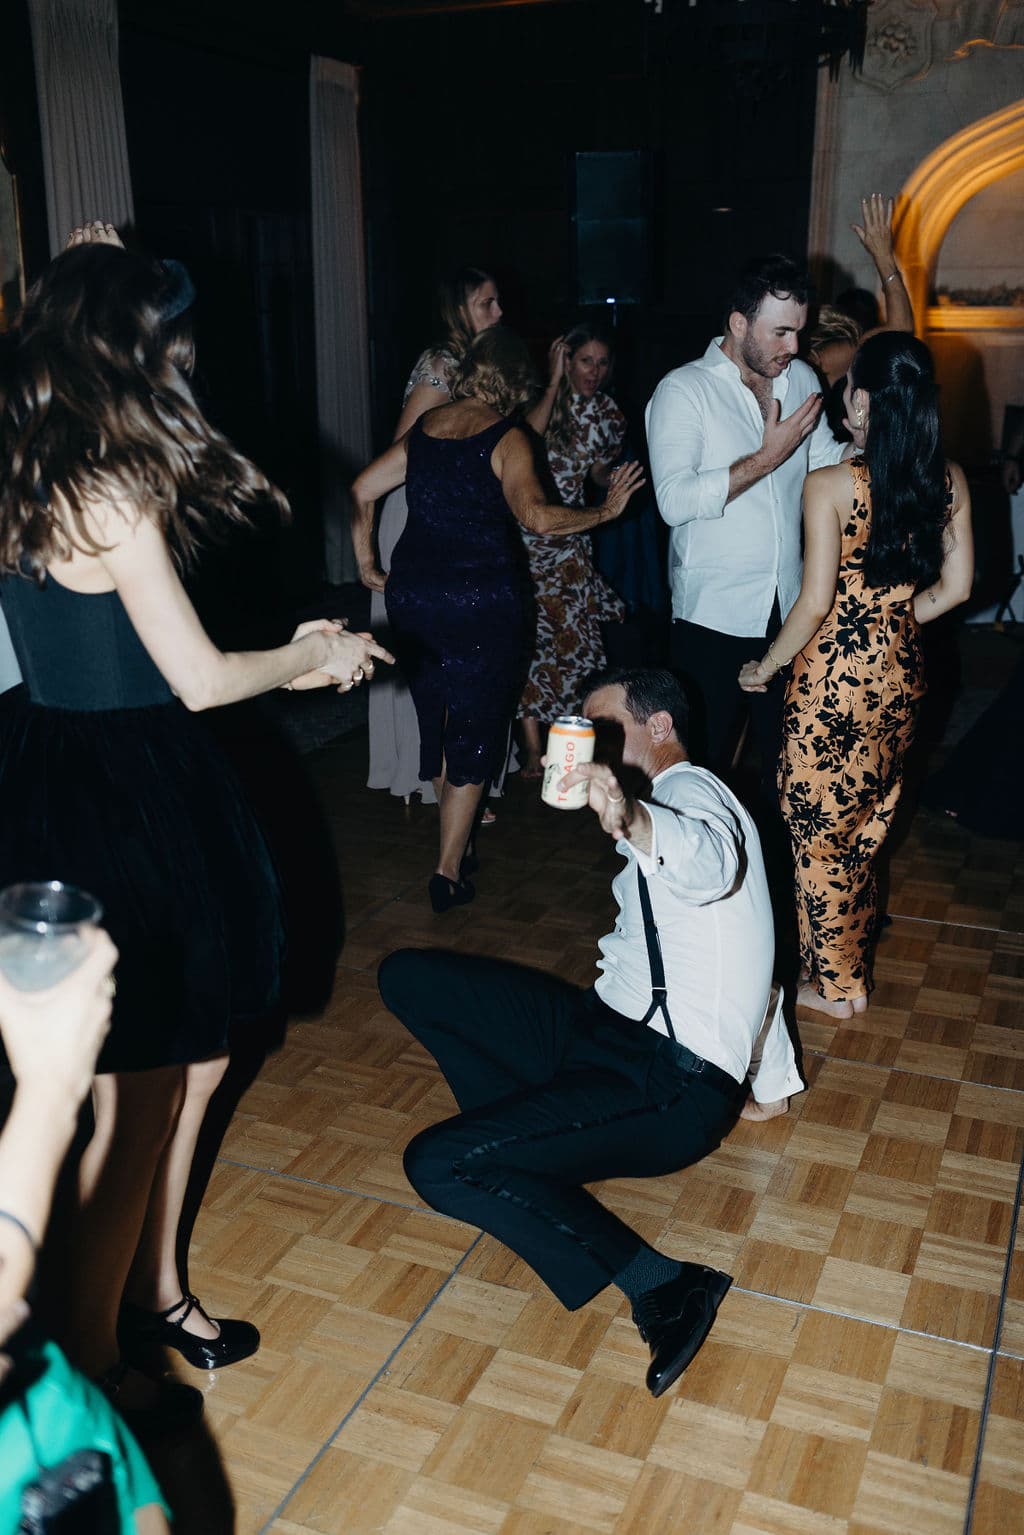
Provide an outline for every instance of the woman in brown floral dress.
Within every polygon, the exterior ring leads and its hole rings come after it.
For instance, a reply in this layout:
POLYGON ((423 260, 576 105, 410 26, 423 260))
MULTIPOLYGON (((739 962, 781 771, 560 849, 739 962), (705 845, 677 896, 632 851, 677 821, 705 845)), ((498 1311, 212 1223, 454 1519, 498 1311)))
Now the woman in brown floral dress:
POLYGON ((780 784, 782 808, 793 844, 803 978, 797 1002, 840 1018, 865 1011, 872 984, 871 964, 877 917, 874 860, 890 828, 902 785, 902 764, 925 687, 918 627, 964 601, 971 591, 973 561, 969 495, 963 472, 943 458, 933 365, 928 348, 905 332, 880 332, 863 343, 854 358, 845 391, 846 419, 858 456, 809 475, 804 492, 805 564, 801 594, 763 660, 745 664, 739 682, 748 691, 762 690, 793 659, 786 700, 780 784))
MULTIPOLYGON (((580 709, 587 678, 606 663, 599 624, 622 620, 625 606, 594 567, 589 536, 583 532, 557 538, 523 531, 536 600, 536 648, 519 709, 527 752, 523 777, 540 777, 541 724, 580 709)), ((603 389, 612 363, 609 338, 597 327, 583 323, 555 341, 550 351, 551 370, 547 390, 527 418, 535 430, 544 436, 548 462, 561 499, 566 506, 584 508, 587 477, 601 489, 607 486, 612 466, 621 453, 626 430, 625 416, 603 389)))

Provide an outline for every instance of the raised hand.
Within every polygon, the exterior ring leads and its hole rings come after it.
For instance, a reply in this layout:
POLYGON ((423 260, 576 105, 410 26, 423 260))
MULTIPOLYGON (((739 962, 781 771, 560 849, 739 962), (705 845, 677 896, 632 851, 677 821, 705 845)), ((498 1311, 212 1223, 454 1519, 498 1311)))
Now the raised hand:
POLYGON ((549 373, 548 388, 553 390, 559 383, 564 373, 567 359, 567 350, 564 336, 558 336, 551 344, 548 351, 548 359, 549 373))
POLYGON ((603 510, 606 514, 603 520, 613 520, 622 514, 633 494, 645 484, 643 467, 637 460, 621 465, 611 472, 608 482, 606 497, 603 510))
POLYGON ((892 221, 894 205, 892 198, 884 198, 881 194, 875 193, 861 200, 862 224, 853 223, 851 227, 873 260, 883 278, 894 268, 892 221))
POLYGON ((95 243, 111 245, 123 248, 123 242, 112 223, 95 220, 72 229, 67 239, 65 248, 69 249, 82 244, 95 243))
POLYGON ((762 439, 761 452, 770 472, 788 459, 798 446, 814 430, 821 408, 822 394, 813 394, 785 419, 781 419, 781 402, 773 398, 770 402, 762 439))

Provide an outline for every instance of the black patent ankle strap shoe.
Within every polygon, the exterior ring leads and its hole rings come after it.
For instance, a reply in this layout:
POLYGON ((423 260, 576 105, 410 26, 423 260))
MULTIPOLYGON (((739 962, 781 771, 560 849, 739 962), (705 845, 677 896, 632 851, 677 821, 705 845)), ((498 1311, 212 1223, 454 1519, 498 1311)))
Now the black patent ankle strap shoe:
POLYGON ((185 1292, 181 1300, 164 1312, 151 1312, 127 1302, 122 1303, 118 1324, 118 1341, 125 1359, 142 1367, 151 1362, 163 1347, 175 1348, 195 1369, 214 1370, 235 1363, 254 1354, 260 1346, 260 1333, 253 1324, 237 1319, 210 1319, 192 1292, 185 1292), (188 1331, 183 1324, 194 1310, 219 1327, 219 1336, 212 1338, 200 1337, 188 1331))

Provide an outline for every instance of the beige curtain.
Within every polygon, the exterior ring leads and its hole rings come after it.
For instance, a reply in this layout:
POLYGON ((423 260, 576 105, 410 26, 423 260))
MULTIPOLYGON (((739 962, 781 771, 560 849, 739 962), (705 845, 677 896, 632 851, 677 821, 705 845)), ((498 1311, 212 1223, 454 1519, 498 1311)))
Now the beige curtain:
POLYGON ((371 455, 366 277, 358 130, 358 73, 355 67, 317 56, 311 60, 310 102, 312 181, 312 236, 318 413, 321 451, 321 484, 327 580, 336 584, 357 577, 349 529, 350 513, 349 484, 371 455))
POLYGON ((63 249, 69 230, 84 221, 101 218, 122 227, 134 219, 118 63, 118 29, 116 0, 29 0, 46 188, 51 255, 63 249))

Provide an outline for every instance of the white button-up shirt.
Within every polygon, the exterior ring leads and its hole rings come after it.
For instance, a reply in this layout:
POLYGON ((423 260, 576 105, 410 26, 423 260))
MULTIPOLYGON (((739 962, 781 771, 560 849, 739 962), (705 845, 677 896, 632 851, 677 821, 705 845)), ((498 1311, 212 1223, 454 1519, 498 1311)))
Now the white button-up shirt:
MULTIPOLYGON (((671 372, 661 381, 647 407, 646 420, 653 484, 661 516, 670 527, 670 575, 674 616, 729 635, 750 636, 764 634, 777 590, 783 619, 795 602, 801 583, 801 502, 803 482, 809 470, 839 461, 845 446, 835 440, 822 413, 811 435, 778 467, 727 504, 730 465, 760 449, 765 424, 755 395, 742 381, 738 367, 721 351, 721 336, 712 341, 703 357, 671 372)), ((795 359, 771 384, 783 420, 821 388, 809 365, 795 359)))
MULTIPOLYGON (((647 880, 664 963, 668 1007, 678 1041, 743 1082, 771 992, 774 955, 774 924, 758 835, 750 817, 730 790, 708 771, 687 762, 672 765, 655 777, 646 807, 651 819, 651 850, 645 854, 623 839, 616 848, 628 861, 611 886, 620 910, 614 930, 601 940, 597 993, 607 1005, 628 1018, 642 1019, 650 1006, 652 982, 636 873, 638 863, 647 880)), ((759 1101, 775 1101, 803 1089, 779 1004, 768 1028, 753 1090, 759 1101)), ((667 1035, 663 1013, 656 1011, 647 1026, 667 1035)))

